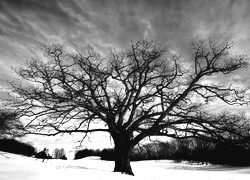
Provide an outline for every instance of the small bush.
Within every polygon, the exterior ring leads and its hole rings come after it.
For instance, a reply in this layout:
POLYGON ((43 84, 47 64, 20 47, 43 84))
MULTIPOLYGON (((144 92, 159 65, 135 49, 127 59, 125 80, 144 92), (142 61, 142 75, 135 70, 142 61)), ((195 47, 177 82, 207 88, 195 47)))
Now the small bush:
POLYGON ((35 158, 42 159, 43 159, 44 162, 44 159, 52 159, 52 158, 49 154, 49 150, 47 148, 43 148, 45 149, 39 152, 35 155, 35 158))
POLYGON ((60 159, 67 160, 66 154, 64 149, 62 147, 61 149, 57 148, 55 149, 54 150, 52 156, 54 159, 60 159))
POLYGON ((18 141, 14 139, 0 139, 0 151, 3 151, 12 153, 19 154, 27 156, 32 156, 36 154, 36 150, 32 145, 18 141))
POLYGON ((108 148, 101 150, 100 153, 101 160, 114 161, 115 159, 115 153, 113 148, 108 148))
POLYGON ((101 160, 114 161, 114 149, 112 148, 109 148, 101 150, 85 149, 77 151, 75 155, 75 159, 79 159, 91 156, 97 156, 101 157, 101 160))
POLYGON ((84 158, 90 156, 101 156, 100 151, 101 150, 86 149, 81 150, 77 151, 75 155, 75 159, 79 159, 84 158))

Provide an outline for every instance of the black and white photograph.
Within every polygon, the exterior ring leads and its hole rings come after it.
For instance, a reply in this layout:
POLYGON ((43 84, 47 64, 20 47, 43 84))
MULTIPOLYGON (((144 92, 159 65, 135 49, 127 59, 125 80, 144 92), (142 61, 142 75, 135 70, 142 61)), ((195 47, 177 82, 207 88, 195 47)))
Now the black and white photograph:
POLYGON ((103 180, 250 180, 250 17, 250 0, 0 0, 0 180, 78 180, 82 179, 103 180))

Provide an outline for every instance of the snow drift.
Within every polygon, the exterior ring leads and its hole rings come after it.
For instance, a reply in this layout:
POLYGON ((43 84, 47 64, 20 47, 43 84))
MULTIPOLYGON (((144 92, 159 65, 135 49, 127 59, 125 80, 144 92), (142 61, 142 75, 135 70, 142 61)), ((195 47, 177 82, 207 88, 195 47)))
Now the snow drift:
POLYGON ((0 151, 0 179, 3 180, 52 180, 50 179, 59 180, 73 180, 84 179, 99 180, 104 179, 111 180, 115 179, 124 180, 161 180, 172 179, 179 180, 188 179, 197 180, 202 178, 202 180, 248 180, 250 177, 250 167, 231 167, 221 166, 203 165, 184 163, 175 163, 171 161, 165 160, 153 161, 155 160, 147 161, 140 161, 131 163, 135 176, 131 176, 119 173, 112 172, 114 167, 114 162, 110 161, 103 161, 96 157, 92 157, 76 160, 49 160, 44 162, 40 159, 36 159, 32 158, 0 151))

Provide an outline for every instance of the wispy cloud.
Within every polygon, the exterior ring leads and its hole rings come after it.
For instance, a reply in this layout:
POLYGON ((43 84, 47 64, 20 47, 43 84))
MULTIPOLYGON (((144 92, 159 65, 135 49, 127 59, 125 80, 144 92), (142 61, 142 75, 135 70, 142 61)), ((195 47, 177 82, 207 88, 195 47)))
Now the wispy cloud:
MULTIPOLYGON (((61 42, 75 48, 80 48, 87 44, 91 44, 100 50, 104 50, 110 46, 118 48, 124 48, 128 47, 130 40, 137 40, 147 36, 151 37, 165 44, 171 49, 180 53, 185 57, 188 45, 191 41, 200 38, 204 38, 211 37, 220 42, 233 41, 237 44, 233 49, 235 53, 244 53, 249 54, 250 50, 250 1, 246 0, 139 0, 0 0, 0 86, 3 81, 12 77, 10 66, 20 65, 26 60, 40 55, 37 46, 41 43, 46 43, 61 42)), ((248 77, 248 73, 239 72, 238 74, 245 83, 249 83, 248 77)))
POLYGON ((161 41, 181 50, 194 38, 208 36, 214 36, 218 37, 222 40, 234 40, 247 44, 249 23, 249 5, 248 1, 194 0, 167 1, 159 0, 153 1, 149 0, 143 1, 129 1, 109 0, 103 1, 95 0, 87 1, 52 0, 48 1, 30 0, 2 0, 0 3, 0 20, 1 26, 0 30, 1 38, 1 54, 6 55, 7 52, 13 56, 20 56, 19 51, 23 52, 24 49, 31 47, 40 42, 45 42, 61 41, 77 47, 87 43, 93 44, 101 48, 109 46, 126 47, 130 39, 142 39, 146 34, 161 41))
MULTIPOLYGON (((100 50, 105 50, 109 47, 124 48, 128 47, 130 40, 134 40, 141 39, 146 36, 152 37, 176 51, 185 56, 190 42, 197 39, 211 37, 221 42, 230 41, 237 43, 233 49, 235 53, 250 53, 250 36, 249 32, 250 26, 250 2, 247 0, 177 0, 136 0, 102 0, 51 0, 47 1, 37 0, 0 0, 0 58, 1 80, 11 77, 10 70, 10 66, 18 65, 33 57, 40 56, 37 46, 41 43, 46 43, 61 42, 78 49, 87 44, 91 44, 100 50)), ((241 74, 245 79, 247 75, 241 74)))

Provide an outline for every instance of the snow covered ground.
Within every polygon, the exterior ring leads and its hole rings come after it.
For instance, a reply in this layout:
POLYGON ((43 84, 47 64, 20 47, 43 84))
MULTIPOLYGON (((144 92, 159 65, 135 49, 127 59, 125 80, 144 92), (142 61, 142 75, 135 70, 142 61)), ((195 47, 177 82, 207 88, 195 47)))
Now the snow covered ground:
POLYGON ((158 161, 146 161, 132 162, 132 168, 136 176, 131 176, 119 173, 112 172, 114 167, 114 162, 106 161, 102 161, 96 157, 91 157, 78 160, 49 160, 46 162, 32 158, 17 155, 0 151, 0 180, 73 180, 79 179, 92 180, 101 180, 105 179, 110 180, 164 180, 168 179, 181 180, 219 180, 250 180, 250 167, 244 168, 206 165, 202 165, 183 163, 174 163, 171 161, 164 160, 158 161))

